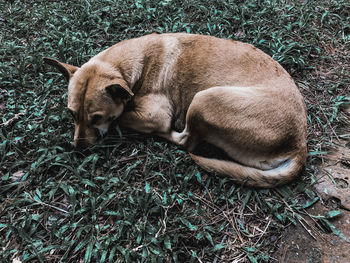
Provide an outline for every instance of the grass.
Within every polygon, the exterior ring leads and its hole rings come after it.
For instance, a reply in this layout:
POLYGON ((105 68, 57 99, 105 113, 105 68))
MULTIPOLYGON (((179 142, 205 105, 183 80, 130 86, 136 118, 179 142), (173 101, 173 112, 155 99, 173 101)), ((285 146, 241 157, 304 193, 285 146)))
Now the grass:
POLYGON ((278 245, 282 230, 290 224, 295 224, 305 216, 305 210, 319 200, 312 187, 318 162, 333 143, 340 139, 348 139, 349 122, 341 111, 350 101, 349 93, 350 5, 346 0, 294 1, 252 1, 186 0, 182 2, 163 0, 113 1, 109 0, 93 1, 15 1, 0 2, 0 119, 0 262, 8 262, 17 259, 23 262, 155 262, 274 262, 272 254, 278 245), (76 65, 81 65, 94 55, 120 40, 140 36, 152 32, 185 32, 207 34, 249 42, 268 53, 291 73, 304 95, 308 107, 309 131, 308 138, 310 157, 303 176, 293 183, 273 190, 255 190, 236 185, 230 179, 217 177, 198 168, 184 151, 160 139, 126 131, 107 138, 93 148, 91 154, 78 154, 69 144, 73 137, 72 121, 66 109, 66 83, 59 73, 43 64, 42 57, 49 56, 76 65))

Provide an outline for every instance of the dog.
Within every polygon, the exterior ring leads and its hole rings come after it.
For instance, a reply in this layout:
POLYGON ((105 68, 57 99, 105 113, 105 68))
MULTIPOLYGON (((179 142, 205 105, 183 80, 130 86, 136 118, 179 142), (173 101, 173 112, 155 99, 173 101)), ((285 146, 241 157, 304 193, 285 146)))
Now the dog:
POLYGON ((253 187, 271 188, 288 182, 298 175, 306 161, 307 153, 306 138, 307 116, 303 97, 289 74, 275 61, 265 53, 249 44, 210 36, 180 33, 146 35, 141 37, 122 41, 98 54, 79 68, 51 58, 44 58, 44 61, 58 69, 68 81, 68 108, 73 117, 75 125, 74 143, 76 147, 84 148, 94 143, 99 135, 104 135, 115 119, 121 126, 145 133, 155 134, 188 149, 193 160, 200 166, 207 170, 213 170, 222 175, 232 177, 238 182, 253 187), (212 144, 225 152, 230 159, 215 159, 194 154, 193 150, 203 142, 212 144))

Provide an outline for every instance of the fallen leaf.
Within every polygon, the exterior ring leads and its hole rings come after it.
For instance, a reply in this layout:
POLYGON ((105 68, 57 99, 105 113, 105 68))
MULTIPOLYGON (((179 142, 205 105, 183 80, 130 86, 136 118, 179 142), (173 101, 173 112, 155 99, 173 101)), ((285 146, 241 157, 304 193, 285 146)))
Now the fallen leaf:
POLYGON ((26 173, 22 170, 20 170, 12 174, 11 179, 13 182, 19 182, 25 174, 26 173))

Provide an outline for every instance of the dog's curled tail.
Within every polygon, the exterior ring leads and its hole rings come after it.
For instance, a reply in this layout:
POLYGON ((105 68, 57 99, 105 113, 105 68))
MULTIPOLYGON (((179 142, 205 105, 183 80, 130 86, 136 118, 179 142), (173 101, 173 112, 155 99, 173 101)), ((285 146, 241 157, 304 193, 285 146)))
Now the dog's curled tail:
POLYGON ((252 187, 270 188, 287 183, 296 177, 302 168, 305 162, 306 154, 299 154, 292 158, 288 159, 282 163, 278 167, 268 170, 262 170, 255 168, 247 166, 231 161, 222 160, 204 157, 195 155, 190 153, 190 155, 195 162, 200 166, 206 170, 210 171, 212 169, 219 174, 223 175, 228 176, 234 179, 239 183, 252 187))

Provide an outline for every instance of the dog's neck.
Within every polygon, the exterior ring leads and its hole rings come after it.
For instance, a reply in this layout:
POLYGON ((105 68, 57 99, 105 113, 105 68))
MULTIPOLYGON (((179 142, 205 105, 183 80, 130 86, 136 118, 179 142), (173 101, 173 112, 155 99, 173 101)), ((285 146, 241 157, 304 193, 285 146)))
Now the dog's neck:
POLYGON ((131 57, 129 61, 124 61, 124 63, 120 63, 119 67, 119 71, 123 77, 123 79, 127 82, 130 89, 134 92, 136 92, 137 87, 137 83, 139 83, 144 67, 144 65, 142 57, 131 57))
POLYGON ((116 71, 127 83, 134 94, 138 93, 140 89, 147 89, 152 85, 152 89, 157 88, 161 88, 168 83, 163 82, 170 79, 169 74, 173 71, 170 70, 179 54, 178 43, 177 39, 170 36, 164 39, 160 39, 158 34, 153 34, 151 35, 145 36, 140 39, 132 39, 121 42, 113 46, 96 56, 96 58, 110 64, 116 71))
POLYGON ((142 76, 143 74, 145 57, 143 50, 146 45, 136 45, 135 41, 133 39, 129 40, 123 41, 115 45, 104 51, 94 58, 105 63, 108 63, 115 71, 115 75, 124 79, 127 83, 130 89, 134 92, 138 85, 137 84, 142 76))

